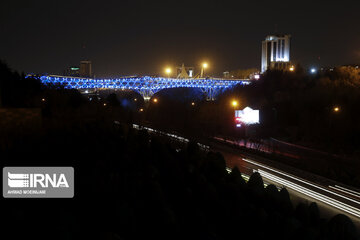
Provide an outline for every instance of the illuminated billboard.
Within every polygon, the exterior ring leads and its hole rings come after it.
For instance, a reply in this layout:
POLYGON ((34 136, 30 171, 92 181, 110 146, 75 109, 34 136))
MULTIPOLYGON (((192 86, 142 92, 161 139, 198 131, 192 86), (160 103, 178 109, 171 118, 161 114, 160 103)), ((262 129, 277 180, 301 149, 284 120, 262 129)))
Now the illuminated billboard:
POLYGON ((254 110, 249 107, 244 108, 246 109, 240 110, 236 110, 235 113, 235 117, 236 127, 240 127, 244 124, 245 125, 259 124, 260 123, 259 118, 259 110, 254 110))

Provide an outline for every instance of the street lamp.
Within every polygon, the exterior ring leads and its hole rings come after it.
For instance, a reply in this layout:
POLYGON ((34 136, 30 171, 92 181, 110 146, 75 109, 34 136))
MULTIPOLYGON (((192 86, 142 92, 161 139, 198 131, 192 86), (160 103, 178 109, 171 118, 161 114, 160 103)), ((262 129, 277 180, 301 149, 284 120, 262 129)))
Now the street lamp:
POLYGON ((156 99, 155 97, 153 100, 154 103, 157 103, 158 101, 157 97, 156 99))
POLYGON ((333 109, 334 113, 335 111, 336 113, 340 111, 340 107, 334 107, 333 109))
POLYGON ((204 77, 206 67, 207 69, 208 67, 208 63, 204 62, 202 65, 201 73, 201 77, 204 77))
POLYGON ((169 78, 172 71, 171 68, 166 68, 165 71, 166 75, 167 73, 168 78, 169 78))
POLYGON ((238 102, 235 100, 234 99, 231 103, 231 104, 235 109, 238 105, 238 102))

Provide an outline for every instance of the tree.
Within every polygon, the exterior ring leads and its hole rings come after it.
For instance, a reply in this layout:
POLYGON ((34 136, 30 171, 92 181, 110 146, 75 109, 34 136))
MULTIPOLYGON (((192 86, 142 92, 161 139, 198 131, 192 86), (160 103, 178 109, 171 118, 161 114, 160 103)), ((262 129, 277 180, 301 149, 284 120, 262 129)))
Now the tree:
POLYGON ((114 93, 112 93, 108 95, 106 99, 107 103, 111 106, 116 107, 116 106, 120 106, 120 103, 118 99, 116 94, 114 93))
POLYGON ((328 238, 330 239, 334 239, 353 240, 358 239, 356 228, 352 221, 346 216, 342 214, 338 214, 331 219, 328 224, 328 238))
POLYGON ((250 78, 252 74, 260 72, 259 71, 259 70, 255 68, 251 68, 249 69, 240 69, 231 71, 230 74, 231 77, 239 79, 246 79, 250 78))
POLYGON ((245 186, 245 181, 242 176, 240 171, 236 165, 232 170, 229 176, 229 178, 232 182, 238 186, 245 186))

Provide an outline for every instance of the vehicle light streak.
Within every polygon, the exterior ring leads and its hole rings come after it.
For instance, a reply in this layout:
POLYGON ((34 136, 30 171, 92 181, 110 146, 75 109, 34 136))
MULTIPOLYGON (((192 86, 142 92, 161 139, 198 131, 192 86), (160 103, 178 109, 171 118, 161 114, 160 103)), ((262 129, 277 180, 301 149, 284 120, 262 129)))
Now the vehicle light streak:
POLYGON ((325 203, 350 214, 357 217, 360 217, 360 209, 356 208, 344 203, 326 196, 322 194, 316 193, 316 192, 284 179, 267 172, 259 169, 258 172, 265 178, 283 185, 284 186, 294 190, 312 198, 325 203))
POLYGON ((335 185, 335 187, 343 189, 343 190, 351 192, 359 196, 360 196, 360 193, 353 190, 348 189, 344 187, 337 185, 335 185))
POLYGON ((329 185, 329 188, 331 188, 345 193, 353 196, 359 198, 360 196, 360 194, 359 193, 349 189, 342 187, 338 185, 332 186, 329 185))
POLYGON ((287 177, 291 178, 295 180, 303 183, 321 190, 337 196, 353 202, 360 205, 360 202, 355 200, 339 194, 322 187, 319 186, 304 180, 293 176, 282 172, 272 168, 266 166, 262 164, 257 163, 253 161, 245 159, 242 159, 245 161, 250 163, 261 167, 272 171, 287 177))
MULTIPOLYGON (((133 124, 133 128, 139 130, 144 129, 148 131, 148 132, 152 132, 160 135, 164 135, 170 137, 170 138, 174 138, 178 141, 188 143, 190 142, 190 140, 183 137, 161 131, 154 129, 143 126, 137 125, 138 124, 133 124)), ((203 149, 207 151, 211 148, 210 147, 206 145, 199 143, 197 143, 198 146, 203 149)))

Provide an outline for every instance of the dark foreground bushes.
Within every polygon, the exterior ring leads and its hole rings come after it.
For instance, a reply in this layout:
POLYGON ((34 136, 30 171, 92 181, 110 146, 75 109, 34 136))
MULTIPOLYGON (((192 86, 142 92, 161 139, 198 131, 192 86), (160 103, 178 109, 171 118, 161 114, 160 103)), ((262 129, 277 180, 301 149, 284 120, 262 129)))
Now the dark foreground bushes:
POLYGON ((316 204, 293 206, 286 188, 279 190, 272 184, 264 188, 261 176, 255 172, 246 184, 237 167, 229 174, 226 170, 225 161, 221 154, 212 152, 202 152, 194 142, 182 149, 177 149, 171 146, 163 139, 149 136, 147 132, 94 121, 76 125, 41 131, 36 135, 15 137, 10 145, 1 149, 1 160, 4 166, 73 166, 75 170, 75 198, 69 199, 1 199, 1 215, 5 225, 1 233, 6 237, 9 233, 13 238, 80 239, 357 239, 356 230, 353 223, 346 216, 338 215, 328 221, 321 218, 316 204))

